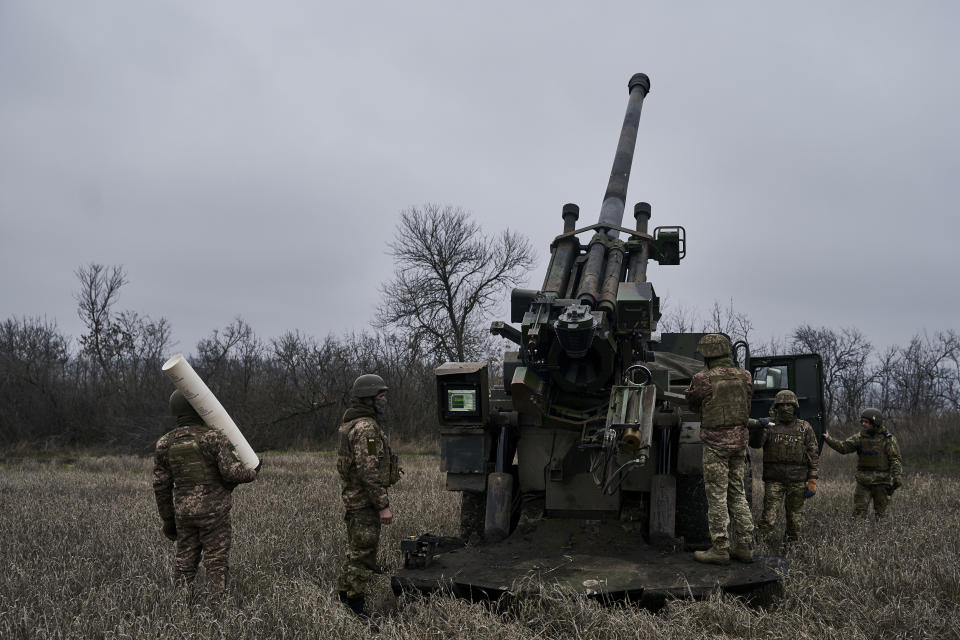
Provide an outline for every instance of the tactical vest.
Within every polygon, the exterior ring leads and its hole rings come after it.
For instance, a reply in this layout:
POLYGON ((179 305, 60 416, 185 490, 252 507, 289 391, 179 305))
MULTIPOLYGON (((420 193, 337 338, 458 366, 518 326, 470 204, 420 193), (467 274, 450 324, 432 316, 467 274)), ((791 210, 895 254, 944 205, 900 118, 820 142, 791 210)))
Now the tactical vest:
MULTIPOLYGON (((338 472, 342 478, 346 478, 354 470, 355 464, 353 451, 350 440, 350 435, 353 429, 360 420, 370 420, 370 417, 360 417, 343 424, 339 429, 339 447, 337 463, 338 472)), ((398 472, 394 472, 395 459, 385 438, 380 433, 378 437, 383 446, 384 454, 383 458, 378 460, 377 475, 383 486, 389 486, 396 483, 399 478, 398 472)), ((376 450, 376 442, 369 442, 371 456, 376 450)))
POLYGON ((353 453, 349 437, 350 432, 359 418, 342 425, 338 428, 339 440, 339 445, 337 463, 337 468, 338 472, 341 477, 346 477, 354 463, 353 457, 353 453))
POLYGON ((886 440, 892 436, 885 432, 879 432, 874 436, 870 436, 862 432, 857 450, 858 456, 858 462, 857 469, 867 471, 888 471, 890 467, 889 460, 887 454, 887 445, 886 440))
POLYGON ((174 437, 168 449, 168 461, 176 487, 186 487, 218 483, 222 482, 216 462, 208 459, 202 452, 199 445, 199 437, 206 430, 198 427, 189 427, 174 437))
POLYGON ((803 420, 797 420, 785 425, 779 423, 771 425, 768 429, 764 446, 764 464, 801 465, 806 467, 806 448, 803 436, 806 424, 803 420))
POLYGON ((748 385, 744 371, 728 367, 721 367, 706 371, 711 384, 712 396, 701 405, 701 428, 719 428, 741 426, 745 425, 749 417, 749 411, 750 401, 748 393, 748 385))

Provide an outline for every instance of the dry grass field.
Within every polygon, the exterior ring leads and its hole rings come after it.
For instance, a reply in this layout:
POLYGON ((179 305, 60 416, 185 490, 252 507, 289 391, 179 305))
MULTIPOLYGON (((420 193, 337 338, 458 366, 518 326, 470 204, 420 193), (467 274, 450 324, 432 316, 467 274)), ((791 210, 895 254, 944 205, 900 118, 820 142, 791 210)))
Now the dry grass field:
MULTIPOLYGON (((149 481, 150 460, 132 456, 80 457, 73 459, 5 461, 0 473, 0 638, 367 638, 369 629, 346 613, 332 592, 342 549, 343 528, 334 460, 330 454, 267 454, 260 481, 235 491, 232 589, 226 597, 191 595, 172 584, 172 545, 162 536, 149 481)), ((885 522, 857 521, 850 517, 853 459, 826 452, 820 494, 807 504, 806 541, 789 552, 791 570, 784 582, 784 595, 771 609, 753 609, 734 597, 719 596, 704 602, 676 601, 656 614, 628 607, 608 607, 546 587, 521 596, 506 611, 444 597, 393 599, 387 575, 377 577, 372 607, 386 616, 379 638, 459 638, 508 640, 534 638, 844 638, 960 638, 960 477, 909 472, 885 522)), ((399 565, 399 538, 420 533, 455 534, 457 511, 455 495, 443 492, 436 456, 406 456, 407 475, 394 493, 395 524, 386 528, 380 561, 391 568, 399 565)))

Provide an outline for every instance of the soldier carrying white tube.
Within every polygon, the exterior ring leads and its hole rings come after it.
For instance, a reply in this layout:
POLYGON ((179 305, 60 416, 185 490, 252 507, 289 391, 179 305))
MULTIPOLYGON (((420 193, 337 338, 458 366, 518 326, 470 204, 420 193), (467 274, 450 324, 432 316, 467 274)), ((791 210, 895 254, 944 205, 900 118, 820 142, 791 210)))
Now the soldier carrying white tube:
POLYGON ((178 388, 171 396, 169 402, 171 413, 176 417, 176 427, 159 439, 156 446, 153 484, 159 514, 163 522, 163 533, 168 539, 176 541, 175 576, 179 584, 193 583, 202 557, 206 568, 208 581, 216 591, 223 591, 229 583, 229 553, 231 545, 231 521, 232 491, 238 484, 254 481, 262 465, 261 460, 253 470, 242 462, 233 445, 223 432, 207 424, 178 388))

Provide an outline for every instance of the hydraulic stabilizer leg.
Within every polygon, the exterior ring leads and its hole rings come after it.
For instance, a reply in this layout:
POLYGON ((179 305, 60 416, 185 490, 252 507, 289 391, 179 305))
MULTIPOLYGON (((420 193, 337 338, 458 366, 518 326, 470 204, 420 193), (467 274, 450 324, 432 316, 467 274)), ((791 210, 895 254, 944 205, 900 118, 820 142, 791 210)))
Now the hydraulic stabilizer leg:
POLYGON ((487 476, 487 495, 484 536, 487 541, 498 541, 507 537, 510 532, 511 511, 513 492, 513 475, 505 472, 508 432, 508 428, 505 424, 501 429, 499 437, 495 471, 487 476))
POLYGON ((677 496, 676 477, 671 472, 671 441, 669 429, 661 428, 659 432, 659 442, 657 458, 657 473, 651 478, 651 509, 649 537, 652 543, 672 541, 676 534, 676 506, 677 496))

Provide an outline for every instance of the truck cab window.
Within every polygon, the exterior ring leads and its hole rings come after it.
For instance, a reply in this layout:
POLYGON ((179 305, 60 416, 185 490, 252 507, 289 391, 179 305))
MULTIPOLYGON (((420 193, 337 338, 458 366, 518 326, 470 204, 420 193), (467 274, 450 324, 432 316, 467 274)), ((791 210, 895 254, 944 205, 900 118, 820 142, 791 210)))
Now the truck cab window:
POLYGON ((778 390, 790 388, 789 373, 788 367, 784 366, 770 366, 772 367, 761 366, 754 369, 753 374, 754 390, 778 390))

